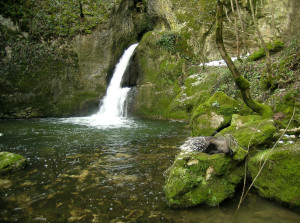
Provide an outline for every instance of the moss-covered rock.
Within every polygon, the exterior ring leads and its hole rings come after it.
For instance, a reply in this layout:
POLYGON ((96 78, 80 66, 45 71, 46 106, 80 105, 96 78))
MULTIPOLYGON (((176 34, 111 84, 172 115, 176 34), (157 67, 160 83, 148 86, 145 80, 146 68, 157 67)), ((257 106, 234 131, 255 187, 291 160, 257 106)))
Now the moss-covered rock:
MULTIPOLYGON (((267 44, 267 48, 271 54, 280 51, 284 47, 284 43, 278 40, 267 44)), ((265 57, 266 55, 265 49, 264 48, 260 48, 260 49, 249 56, 248 59, 250 61, 255 61, 265 57)))
POLYGON ((229 135, 235 139, 239 145, 244 148, 248 148, 248 146, 252 147, 261 146, 268 144, 271 140, 273 136, 276 131, 276 128, 273 120, 268 119, 264 119, 259 116, 255 115, 241 116, 242 115, 233 114, 231 123, 229 127, 222 130, 219 134, 222 135, 229 135))
POLYGON ((236 185, 241 181, 243 172, 243 167, 237 167, 239 162, 232 160, 232 158, 223 154, 219 154, 209 155, 204 153, 194 152, 189 152, 187 153, 180 153, 171 167, 167 171, 167 177, 164 188, 168 204, 173 207, 186 207, 204 204, 211 206, 215 206, 217 205, 227 198, 232 197, 234 193, 236 185))
MULTIPOLYGON (((262 171, 257 179, 254 184, 258 191, 261 196, 266 198, 275 199, 278 201, 285 203, 291 206, 296 206, 300 208, 300 142, 297 142, 289 145, 283 146, 276 148, 271 152, 265 165, 262 171)), ((271 150, 265 150, 260 152, 256 155, 250 159, 249 168, 252 178, 255 177, 270 151, 271 150)))
POLYGON ((9 173, 12 172, 23 169, 28 166, 28 161, 22 156, 20 155, 7 152, 0 152, 0 175, 4 175, 9 173))
POLYGON ((213 135, 217 131, 225 127, 230 123, 232 115, 238 113, 242 110, 242 105, 237 101, 229 97, 223 92, 215 92, 215 94, 204 103, 199 105, 197 109, 194 112, 191 119, 192 134, 195 136, 200 135, 207 135, 205 136, 213 135))
POLYGON ((234 160, 239 161, 243 161, 246 157, 248 153, 247 150, 244 149, 244 148, 237 146, 234 148, 232 148, 233 154, 234 152, 233 159, 234 160))

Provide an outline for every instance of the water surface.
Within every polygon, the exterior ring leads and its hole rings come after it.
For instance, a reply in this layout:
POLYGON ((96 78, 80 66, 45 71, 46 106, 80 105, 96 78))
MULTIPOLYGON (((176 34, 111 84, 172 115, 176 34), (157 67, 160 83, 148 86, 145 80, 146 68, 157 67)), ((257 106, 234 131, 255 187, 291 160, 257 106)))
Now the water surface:
POLYGON ((199 207, 188 209, 170 209, 166 204, 163 189, 165 171, 172 163, 179 147, 188 135, 185 124, 172 122, 141 119, 125 119, 118 125, 108 126, 90 125, 88 121, 83 118, 63 119, 5 120, 0 121, 0 132, 4 134, 0 138, 0 151, 7 151, 23 155, 29 160, 30 166, 26 169, 0 178, 0 222, 196 222, 216 222, 271 223, 300 222, 300 215, 278 205, 252 195, 247 198, 235 220, 232 217, 238 202, 238 197, 217 207, 199 207))

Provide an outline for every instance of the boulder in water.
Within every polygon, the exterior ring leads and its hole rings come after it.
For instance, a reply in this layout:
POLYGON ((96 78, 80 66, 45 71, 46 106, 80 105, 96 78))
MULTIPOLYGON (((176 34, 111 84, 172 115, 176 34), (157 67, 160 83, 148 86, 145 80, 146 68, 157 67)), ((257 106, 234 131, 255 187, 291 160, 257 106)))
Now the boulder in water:
POLYGON ((4 175, 18 170, 23 169, 28 166, 28 161, 22 156, 17 154, 6 152, 0 152, 0 175, 4 175))
POLYGON ((174 163, 166 172, 166 180, 164 188, 167 202, 172 207, 186 207, 204 204, 211 206, 215 206, 217 205, 226 199, 232 197, 235 191, 236 186, 242 179, 244 168, 241 163, 222 153, 218 154, 209 155, 205 153, 182 151, 176 158, 174 163))

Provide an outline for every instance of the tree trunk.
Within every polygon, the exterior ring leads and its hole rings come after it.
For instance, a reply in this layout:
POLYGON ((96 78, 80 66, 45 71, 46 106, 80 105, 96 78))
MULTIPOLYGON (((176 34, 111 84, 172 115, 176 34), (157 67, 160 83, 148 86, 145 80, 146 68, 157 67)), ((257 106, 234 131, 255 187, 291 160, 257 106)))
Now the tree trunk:
POLYGON ((268 51, 267 46, 259 29, 258 24, 256 20, 255 15, 253 3, 253 0, 249 0, 250 4, 252 19, 257 33, 261 43, 261 45, 264 49, 266 54, 267 60, 267 72, 270 79, 269 81, 273 80, 272 79, 271 77, 272 77, 271 65, 270 54, 269 49, 268 51))
MULTIPOLYGON (((236 9, 237 13, 240 23, 241 30, 241 34, 244 34, 246 33, 244 27, 244 25, 241 12, 240 7, 238 1, 239 0, 235 0, 236 9)), ((243 35, 240 36, 241 43, 242 43, 246 53, 249 53, 250 52, 249 49, 248 49, 244 39, 246 39, 243 36, 243 35)))
POLYGON ((237 17, 236 12, 234 8, 233 0, 229 0, 231 1, 231 5, 232 11, 234 14, 234 23, 235 31, 236 39, 237 55, 237 59, 241 61, 240 54, 240 40, 238 28, 237 23, 237 17))
POLYGON ((81 1, 79 2, 80 12, 80 16, 82 20, 84 20, 84 16, 83 9, 81 1))
POLYGON ((226 51, 224 45, 222 32, 223 24, 222 22, 223 18, 223 2, 220 1, 222 0, 218 0, 217 8, 216 13, 216 43, 218 47, 218 49, 222 57, 226 63, 232 74, 235 82, 241 92, 243 100, 248 107, 253 110, 253 111, 258 113, 264 117, 271 117, 273 113, 270 107, 266 105, 261 104, 253 100, 250 94, 250 86, 248 81, 244 78, 236 67, 235 65, 226 51))

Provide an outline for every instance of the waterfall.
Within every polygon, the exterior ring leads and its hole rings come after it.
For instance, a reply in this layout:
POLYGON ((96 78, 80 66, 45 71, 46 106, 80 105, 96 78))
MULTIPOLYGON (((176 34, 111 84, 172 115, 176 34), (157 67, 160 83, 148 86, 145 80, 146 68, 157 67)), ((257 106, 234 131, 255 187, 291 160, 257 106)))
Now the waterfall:
POLYGON ((103 101, 103 103, 100 109, 96 115, 100 118, 111 119, 122 117, 125 115, 124 107, 124 103, 126 99, 128 93, 130 89, 129 87, 125 87, 123 88, 121 87, 121 83, 123 75, 132 56, 134 52, 134 51, 138 44, 137 43, 132 45, 124 52, 124 53, 119 62, 116 66, 110 83, 107 90, 106 95, 103 101))
POLYGON ((123 104, 126 102, 126 98, 130 88, 127 87, 123 88, 121 86, 122 78, 125 71, 134 52, 134 51, 138 44, 137 43, 130 46, 124 53, 116 66, 111 80, 101 106, 98 112, 92 116, 86 117, 77 117, 65 119, 61 120, 66 123, 73 123, 83 125, 92 126, 98 128, 108 128, 131 127, 135 123, 125 117, 126 113, 126 106, 123 104))
POLYGON ((121 85, 123 75, 127 67, 136 47, 137 47, 138 43, 132 45, 127 49, 125 51, 115 68, 114 72, 101 106, 99 110, 96 114, 90 117, 95 120, 94 121, 93 125, 117 125, 123 122, 126 114, 126 109, 125 111, 126 106, 124 105, 126 101, 127 95, 130 89, 129 87, 122 88, 121 85))

